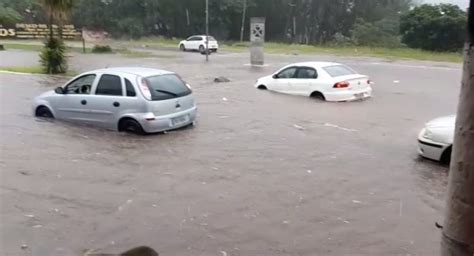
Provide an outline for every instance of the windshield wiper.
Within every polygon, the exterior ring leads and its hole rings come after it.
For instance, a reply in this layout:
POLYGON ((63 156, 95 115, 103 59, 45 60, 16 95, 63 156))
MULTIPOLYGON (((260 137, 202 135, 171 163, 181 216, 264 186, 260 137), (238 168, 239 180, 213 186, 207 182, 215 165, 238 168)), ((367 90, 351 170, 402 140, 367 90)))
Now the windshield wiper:
POLYGON ((171 95, 175 97, 179 97, 179 95, 175 93, 169 91, 156 89, 155 91, 166 94, 171 95))

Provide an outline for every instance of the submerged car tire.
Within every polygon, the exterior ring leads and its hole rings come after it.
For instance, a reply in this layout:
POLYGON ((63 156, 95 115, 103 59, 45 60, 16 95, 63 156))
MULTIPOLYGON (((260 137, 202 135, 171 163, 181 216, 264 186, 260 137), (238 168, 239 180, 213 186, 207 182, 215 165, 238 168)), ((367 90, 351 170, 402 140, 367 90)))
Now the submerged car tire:
POLYGON ((259 85, 257 88, 257 89, 262 90, 267 90, 267 87, 264 85, 259 85))
POLYGON ((198 50, 200 50, 198 51, 202 53, 205 52, 205 47, 202 45, 200 45, 198 50))
POLYGON ((186 51, 186 49, 184 45, 182 43, 179 47, 180 50, 184 52, 186 51))
POLYGON ((452 147, 453 146, 451 146, 447 148, 443 153, 441 157, 440 162, 443 164, 449 165, 451 161, 452 147))
POLYGON ((324 96, 321 92, 317 91, 316 91, 312 93, 311 93, 310 97, 314 99, 315 99, 319 100, 324 101, 326 100, 324 96))
POLYGON ((127 118, 120 120, 118 127, 120 132, 124 132, 136 134, 140 135, 144 135, 145 133, 141 125, 135 120, 130 118, 127 118))
POLYGON ((35 116, 45 118, 54 118, 54 116, 48 107, 42 106, 41 106, 37 108, 35 112, 35 116))

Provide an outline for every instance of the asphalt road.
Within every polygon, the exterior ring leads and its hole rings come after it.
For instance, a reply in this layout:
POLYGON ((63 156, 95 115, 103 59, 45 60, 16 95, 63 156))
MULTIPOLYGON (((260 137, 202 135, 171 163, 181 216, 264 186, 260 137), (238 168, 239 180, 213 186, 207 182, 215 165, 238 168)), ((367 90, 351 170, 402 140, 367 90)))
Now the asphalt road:
MULTIPOLYGON (((114 253, 130 246, 150 245, 162 255, 217 255, 437 255, 440 233, 433 223, 443 221, 444 196, 447 179, 447 168, 418 157, 416 137, 425 122, 435 117, 455 113, 460 83, 461 65, 452 64, 325 56, 267 56, 267 68, 249 68, 247 53, 213 54, 208 64, 199 53, 155 52, 157 57, 136 59, 113 55, 75 55, 71 62, 71 68, 80 71, 109 66, 139 66, 158 67, 178 72, 193 87, 199 110, 198 124, 195 128, 142 137, 57 122, 42 121, 33 117, 30 108, 33 96, 62 84, 65 79, 43 76, 0 73, 1 213, 0 255, 37 255, 60 256, 79 255, 91 249, 114 253), (338 61, 346 63, 374 79, 374 98, 362 102, 326 103, 305 98, 256 90, 252 86, 255 80, 290 62, 304 60, 338 61), (230 83, 212 83, 213 77, 228 76, 230 83)), ((1 64, 36 62, 36 53, 15 51, 0 52, 1 64)))

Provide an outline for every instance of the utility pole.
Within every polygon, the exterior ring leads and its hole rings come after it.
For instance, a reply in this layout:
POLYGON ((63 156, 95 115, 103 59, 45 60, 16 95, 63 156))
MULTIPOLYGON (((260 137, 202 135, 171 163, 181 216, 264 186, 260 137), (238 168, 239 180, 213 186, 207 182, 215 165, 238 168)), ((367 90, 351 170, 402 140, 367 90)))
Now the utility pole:
POLYGON ((206 9, 205 13, 206 17, 206 43, 205 41, 206 47, 206 61, 209 61, 209 48, 208 50, 209 42, 208 44, 209 38, 208 39, 209 35, 209 0, 206 0, 206 9))
POLYGON ((456 121, 455 135, 453 147, 448 186, 447 204, 442 237, 441 256, 470 256, 474 255, 474 0, 470 0, 470 7, 468 11, 467 41, 465 45, 464 54, 464 61, 462 82, 456 121))
POLYGON ((245 20, 246 14, 247 4, 247 0, 243 0, 243 4, 242 17, 241 27, 240 36, 240 42, 242 42, 243 41, 244 33, 245 20))

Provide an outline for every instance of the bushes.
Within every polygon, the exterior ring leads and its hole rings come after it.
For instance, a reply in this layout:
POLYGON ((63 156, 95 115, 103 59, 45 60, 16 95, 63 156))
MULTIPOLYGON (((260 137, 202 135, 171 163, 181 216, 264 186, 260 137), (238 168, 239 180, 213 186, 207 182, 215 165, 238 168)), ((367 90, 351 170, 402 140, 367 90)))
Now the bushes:
POLYGON ((400 31, 402 35, 402 42, 408 46, 414 48, 418 48, 435 51, 457 51, 461 49, 465 38, 465 29, 467 18, 466 12, 462 11, 458 6, 448 4, 430 5, 425 4, 413 9, 401 17, 400 31))
POLYGON ((40 62, 42 66, 45 73, 50 74, 65 73, 67 70, 67 60, 65 54, 66 47, 63 41, 57 38, 49 38, 45 43, 43 48, 40 54, 40 62))
POLYGON ((94 47, 92 49, 92 53, 110 53, 112 52, 112 48, 108 45, 94 45, 94 47))

